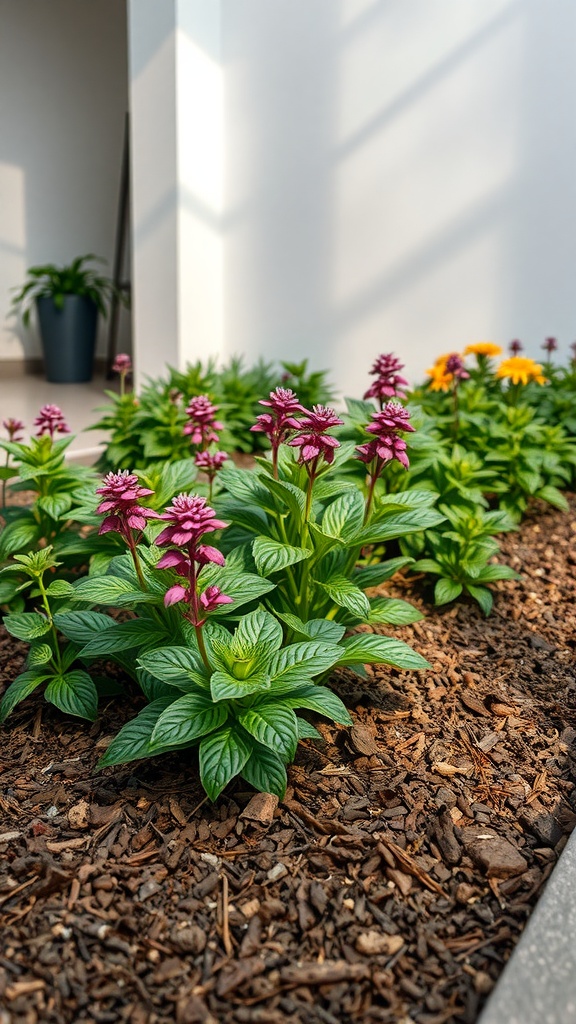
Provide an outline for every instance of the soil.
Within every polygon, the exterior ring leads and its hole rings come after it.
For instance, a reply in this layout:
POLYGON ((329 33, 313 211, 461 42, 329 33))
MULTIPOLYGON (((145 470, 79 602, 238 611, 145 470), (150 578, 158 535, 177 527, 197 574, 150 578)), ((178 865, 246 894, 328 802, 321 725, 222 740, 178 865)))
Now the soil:
MULTIPOLYGON (((520 531, 503 539, 503 558, 523 573, 520 580, 497 584, 494 613, 486 621, 476 605, 464 602, 436 611, 422 595, 422 580, 397 576, 391 589, 425 610, 426 620, 392 632, 428 657, 433 670, 417 674, 377 668, 366 682, 343 672, 332 683, 351 709, 356 724, 350 731, 319 723, 324 742, 301 744, 284 802, 255 794, 239 781, 213 805, 202 797, 193 754, 180 754, 94 774, 94 765, 115 730, 142 705, 136 692, 110 701, 94 726, 67 718, 35 696, 18 706, 3 729, 0 753, 0 906, 3 940, 0 956, 0 1024, 62 1024, 70 1022, 323 1024, 401 1024, 472 1024, 514 946, 575 822, 576 583, 576 496, 569 515, 535 504, 520 531)), ((0 634, 0 691, 22 667, 26 647, 0 634)))

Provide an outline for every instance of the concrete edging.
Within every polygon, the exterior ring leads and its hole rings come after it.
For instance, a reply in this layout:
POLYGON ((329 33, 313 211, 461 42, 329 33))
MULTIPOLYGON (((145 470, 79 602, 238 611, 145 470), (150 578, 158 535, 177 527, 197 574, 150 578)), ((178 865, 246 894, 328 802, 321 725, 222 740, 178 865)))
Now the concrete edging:
POLYGON ((548 881, 535 909, 477 1024, 569 1024, 576 1019, 576 829, 570 837, 564 850, 548 881))

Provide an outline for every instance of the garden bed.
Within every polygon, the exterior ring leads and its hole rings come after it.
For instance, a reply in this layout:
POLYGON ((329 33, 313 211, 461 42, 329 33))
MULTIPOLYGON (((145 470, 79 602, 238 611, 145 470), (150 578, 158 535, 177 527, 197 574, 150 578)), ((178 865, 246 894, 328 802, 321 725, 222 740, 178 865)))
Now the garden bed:
MULTIPOLYGON (((354 714, 352 730, 317 723, 325 742, 301 744, 284 801, 254 795, 238 779, 213 806, 204 798, 189 752, 94 773, 94 765, 117 729, 143 702, 136 694, 108 702, 94 726, 66 717, 35 695, 16 708, 3 728, 0 752, 0 905, 4 938, 0 959, 1 1024, 128 1021, 139 1024, 215 1024, 219 1021, 306 1024, 472 1022, 501 971, 576 820, 573 783, 576 615, 575 497, 568 514, 535 504, 519 531, 502 539, 502 553, 523 578, 496 584, 495 612, 486 621, 476 605, 464 602, 437 610, 422 600, 420 580, 396 576, 386 593, 407 598, 427 612, 424 620, 393 632, 431 661, 432 671, 409 673, 377 666, 367 684, 342 670, 331 683, 354 714)), ((1 631, 0 690, 20 671, 27 648, 1 631)))

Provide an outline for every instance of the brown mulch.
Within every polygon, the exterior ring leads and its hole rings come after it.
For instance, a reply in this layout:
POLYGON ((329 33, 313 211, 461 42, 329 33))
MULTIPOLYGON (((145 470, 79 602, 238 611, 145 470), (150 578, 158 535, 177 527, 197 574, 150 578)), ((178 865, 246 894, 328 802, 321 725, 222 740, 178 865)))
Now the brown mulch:
MULTIPOLYGON (((377 669, 366 682, 344 672, 332 683, 351 708, 356 725, 349 731, 320 724, 325 743, 301 745, 285 801, 256 796, 238 782, 213 807, 202 798, 193 753, 93 773, 95 763, 116 728, 140 706, 136 694, 108 701, 94 726, 67 718, 35 696, 18 707, 2 730, 0 752, 0 1024, 127 1022, 137 1024, 208 1024, 246 1022, 273 1024, 472 1023, 508 957, 576 820, 574 777, 576 497, 570 515, 536 506, 519 532, 505 537, 502 555, 524 574, 521 580, 498 584, 494 612, 487 621, 471 602, 435 611, 421 596, 421 581, 396 578, 392 590, 424 608, 427 619, 394 632, 426 656, 434 668, 421 674, 377 669)), ((26 648, 0 633, 0 690, 19 672, 26 648)))

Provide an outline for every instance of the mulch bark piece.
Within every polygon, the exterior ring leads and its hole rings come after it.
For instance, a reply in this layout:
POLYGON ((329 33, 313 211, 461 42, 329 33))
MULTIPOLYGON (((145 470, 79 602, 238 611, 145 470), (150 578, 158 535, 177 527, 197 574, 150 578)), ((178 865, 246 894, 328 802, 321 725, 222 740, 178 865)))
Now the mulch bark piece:
MULTIPOLYGON (((433 669, 418 674, 377 667, 365 681, 349 672, 337 673, 332 684, 352 710, 355 726, 348 731, 314 719, 324 742, 301 744, 284 802, 254 796, 240 780, 212 806, 200 789, 193 752, 94 773, 94 765, 113 734, 143 703, 134 689, 108 703, 94 726, 65 717, 34 695, 14 711, 3 730, 0 751, 0 1024, 50 1024, 124 1022, 132 1024, 344 1024, 473 1022, 507 959, 576 820, 574 776, 576 498, 568 515, 535 504, 520 531, 503 539, 503 558, 523 573, 522 579, 497 584, 494 614, 487 620, 473 603, 434 610, 418 579, 395 576, 390 589, 425 610, 425 620, 393 631, 429 659, 433 669)), ((20 672, 27 649, 0 630, 0 691, 20 672)))

